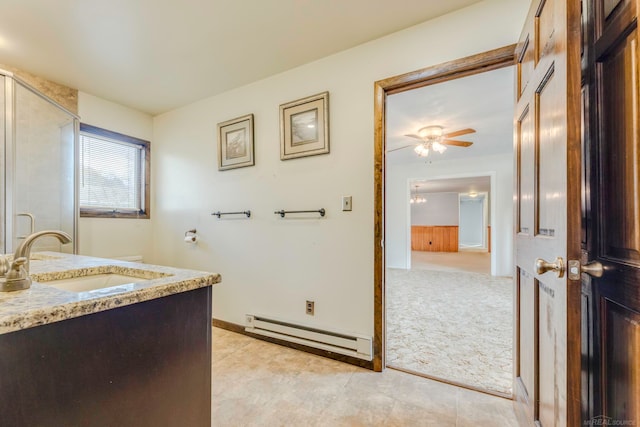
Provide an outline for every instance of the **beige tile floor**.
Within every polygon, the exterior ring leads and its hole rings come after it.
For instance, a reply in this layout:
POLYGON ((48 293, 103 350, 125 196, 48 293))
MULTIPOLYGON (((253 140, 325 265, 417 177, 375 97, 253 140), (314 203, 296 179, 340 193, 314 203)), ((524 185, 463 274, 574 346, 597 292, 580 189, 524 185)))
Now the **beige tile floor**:
POLYGON ((473 426, 512 427, 517 425, 510 400, 475 392, 389 369, 379 373, 251 338, 213 327, 212 398, 212 426, 423 426, 454 427, 473 426))

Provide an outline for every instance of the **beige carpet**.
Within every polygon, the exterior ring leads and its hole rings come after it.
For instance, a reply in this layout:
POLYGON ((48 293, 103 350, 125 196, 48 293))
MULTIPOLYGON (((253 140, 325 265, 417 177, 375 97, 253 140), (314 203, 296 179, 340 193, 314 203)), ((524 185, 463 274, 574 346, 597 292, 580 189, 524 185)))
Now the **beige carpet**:
POLYGON ((491 391, 510 394, 512 386, 512 283, 510 278, 500 278, 473 272, 425 270, 420 269, 408 270, 388 269, 386 279, 387 365, 419 372, 431 376, 461 383, 491 391))

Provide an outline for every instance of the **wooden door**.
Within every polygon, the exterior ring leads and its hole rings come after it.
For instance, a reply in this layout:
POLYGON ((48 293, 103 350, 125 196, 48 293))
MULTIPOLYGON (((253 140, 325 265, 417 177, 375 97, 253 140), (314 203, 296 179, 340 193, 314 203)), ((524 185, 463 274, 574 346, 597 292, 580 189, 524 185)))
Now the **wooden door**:
POLYGON ((583 320, 585 327, 584 351, 589 362, 586 369, 588 381, 583 385, 585 405, 584 422, 593 425, 640 425, 640 148, 638 122, 639 118, 638 37, 637 21, 638 5, 637 0, 590 0, 586 5, 587 22, 585 71, 586 79, 586 113, 587 122, 585 163, 587 167, 586 174, 585 223, 583 264, 588 263, 587 273, 583 272, 583 320))
POLYGON ((514 347, 514 390, 516 411, 522 425, 555 426, 580 426, 580 280, 568 280, 565 268, 567 260, 576 258, 580 249, 580 0, 533 0, 517 49, 516 105, 514 122, 515 170, 515 238, 514 347))

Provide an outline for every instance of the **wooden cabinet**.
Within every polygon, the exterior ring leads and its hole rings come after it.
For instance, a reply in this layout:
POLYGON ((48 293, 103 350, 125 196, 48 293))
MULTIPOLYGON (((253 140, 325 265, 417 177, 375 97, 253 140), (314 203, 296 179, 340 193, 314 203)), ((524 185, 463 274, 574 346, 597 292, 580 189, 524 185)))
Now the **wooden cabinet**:
POLYGON ((169 426, 211 426, 211 286, 190 291, 0 335, 0 426, 127 426, 146 427, 169 426))
POLYGON ((412 226, 411 235, 411 246, 412 250, 417 251, 444 252, 458 252, 458 226, 412 226))

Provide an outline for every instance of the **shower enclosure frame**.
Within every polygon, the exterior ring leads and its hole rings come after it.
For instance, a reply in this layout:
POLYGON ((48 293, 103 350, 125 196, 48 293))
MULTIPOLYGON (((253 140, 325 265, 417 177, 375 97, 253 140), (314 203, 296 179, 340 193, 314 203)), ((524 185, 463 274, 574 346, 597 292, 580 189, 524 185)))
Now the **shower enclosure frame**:
POLYGON ((4 193, 0 200, 0 211, 5 216, 0 223, 0 232, 3 238, 0 247, 3 253, 13 252, 14 228, 15 217, 14 196, 16 181, 16 128, 15 124, 16 114, 16 85, 19 85, 67 115, 73 122, 73 217, 72 221, 73 247, 73 253, 78 254, 78 221, 79 215, 78 192, 79 133, 80 119, 78 115, 70 111, 29 84, 11 72, 0 69, 0 76, 4 77, 4 141, 3 145, 4 155, 2 159, 4 166, 4 173, 0 174, 0 189, 4 188, 4 193))

